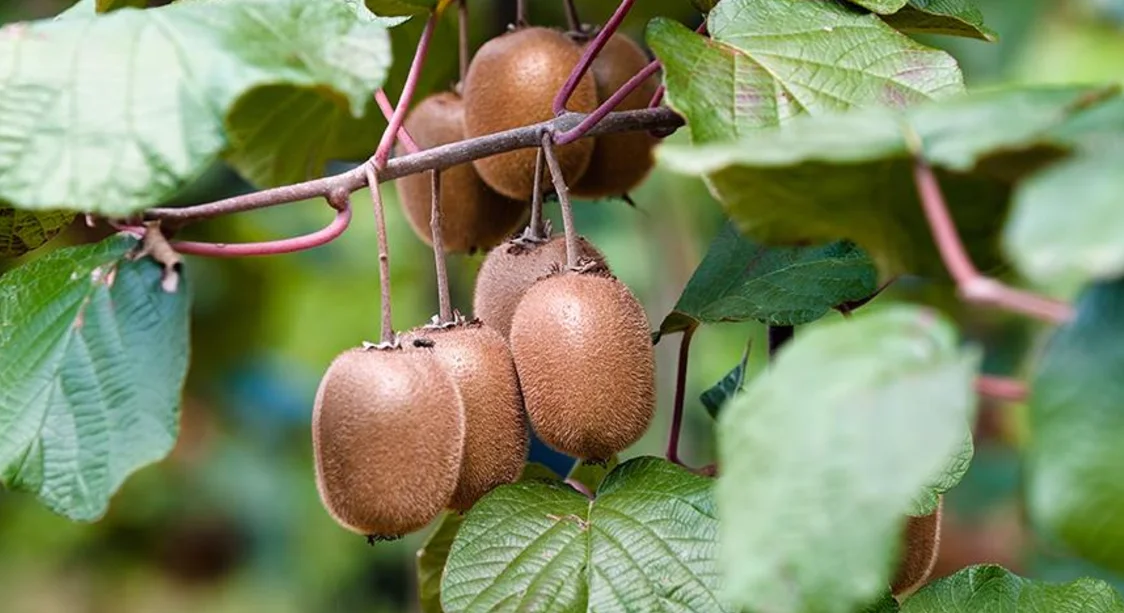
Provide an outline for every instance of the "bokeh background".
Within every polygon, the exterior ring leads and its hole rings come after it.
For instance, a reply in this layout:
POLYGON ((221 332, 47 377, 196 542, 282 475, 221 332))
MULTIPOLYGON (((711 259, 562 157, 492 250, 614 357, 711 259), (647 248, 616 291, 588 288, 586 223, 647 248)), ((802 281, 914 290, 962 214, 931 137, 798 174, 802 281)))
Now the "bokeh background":
MULTIPOLYGON (((379 335, 377 263, 374 232, 366 191, 355 194, 358 216, 347 235, 329 246, 297 255, 236 261, 190 260, 195 292, 192 365, 184 401, 180 441, 171 457, 131 477, 102 521, 77 525, 50 513, 28 496, 0 492, 0 610, 6 613, 269 612, 394 612, 415 610, 414 553, 425 534, 374 547, 337 527, 320 506, 313 483, 309 428, 312 400, 320 375, 337 352, 379 335)), ((1124 81, 1124 0, 979 0, 991 27, 1003 37, 996 45, 937 37, 925 41, 955 53, 972 87, 999 84, 1124 81)), ((641 297, 654 327, 668 312, 723 221, 721 211, 700 183, 657 170, 633 195, 636 209, 617 201, 576 203, 578 228, 603 249, 617 274, 641 297)), ((984 406, 977 429, 977 457, 965 481, 946 498, 945 538, 937 575, 948 574, 972 562, 997 562, 1028 576, 1061 580, 1091 573, 1122 585, 1116 577, 1071 558, 1055 544, 1036 537, 1027 529, 1019 504, 1020 406, 984 406)), ((696 466, 712 462, 711 421, 696 398, 735 365, 750 340, 755 369, 765 362, 764 328, 747 324, 703 328, 694 338, 689 378, 685 458, 696 466)), ((878 300, 914 300, 936 305, 961 321, 967 337, 988 347, 985 369, 998 374, 1020 374, 1042 331, 1014 318, 961 310, 947 286, 922 280, 902 281, 878 300)), ((436 311, 432 257, 401 217, 393 189, 387 189, 396 328, 403 329, 424 323, 436 311)), ((321 203, 300 203, 194 227, 191 236, 213 240, 254 241, 303 233, 324 224, 331 215, 321 203)), ((625 455, 662 454, 668 427, 678 338, 672 337, 659 344, 659 415, 648 435, 625 455)), ((448 87, 455 79, 455 25, 451 18, 441 25, 422 85, 424 92, 448 87)), ((218 165, 176 199, 180 203, 200 202, 252 189, 224 166, 218 165)), ((514 15, 512 1, 472 0, 474 45, 501 32, 514 15)), ((657 12, 696 26, 700 18, 686 1, 639 2, 625 29, 640 40, 646 21, 657 12)), ((2 0, 0 23, 51 17, 70 4, 65 0, 2 0)), ((470 309, 473 278, 482 256, 450 258, 454 303, 465 312, 470 309)), ((397 65, 387 90, 395 97, 422 24, 410 23, 393 31, 397 65)), ((532 0, 531 17, 536 24, 563 24, 562 14, 555 0, 532 0)), ((105 234, 77 223, 47 248, 99 239, 105 234)), ((603 22, 616 3, 587 0, 578 3, 585 22, 603 22)), ((565 460, 535 448, 536 459, 564 467, 565 460)), ((0 273, 22 262, 0 260, 0 273)))

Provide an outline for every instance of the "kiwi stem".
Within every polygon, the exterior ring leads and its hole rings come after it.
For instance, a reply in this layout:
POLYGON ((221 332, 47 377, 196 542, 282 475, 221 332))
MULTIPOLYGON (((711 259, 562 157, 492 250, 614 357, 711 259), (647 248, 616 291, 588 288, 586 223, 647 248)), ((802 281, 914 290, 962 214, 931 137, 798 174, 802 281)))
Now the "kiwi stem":
POLYGON ((636 0, 622 0, 615 12, 603 26, 596 36, 586 47, 578 62, 562 87, 557 93, 553 103, 553 110, 556 116, 564 113, 566 104, 578 85, 610 38, 616 31, 636 0))
MULTIPOLYGON (((381 111, 386 119, 390 121, 394 112, 394 108, 384 90, 381 88, 375 92, 375 99, 381 111)), ((397 139, 401 142, 408 152, 412 154, 420 151, 420 148, 403 125, 398 131, 397 139)))
POLYGON ((516 14, 515 25, 520 28, 528 26, 529 22, 527 18, 527 12, 526 8, 527 0, 516 0, 516 14))
POLYGON ((683 332, 678 358, 676 386, 673 408, 672 421, 666 454, 667 459, 671 462, 682 465, 679 455, 679 443, 682 426, 685 399, 686 381, 688 369, 690 344, 695 330, 694 326, 690 327, 683 332))
POLYGON ((394 335, 392 322, 390 269, 388 241, 382 200, 377 173, 372 163, 365 163, 364 167, 376 220, 380 286, 381 294, 381 343, 390 345, 394 340, 394 335))
POLYGON ((581 20, 575 4, 574 0, 563 0, 563 4, 565 9, 568 26, 572 32, 579 33, 583 31, 581 20))
POLYGON ((469 14, 467 0, 458 0, 458 40, 459 62, 459 76, 461 84, 465 81, 468 70, 470 57, 469 32, 469 14))
POLYGON ((768 351, 770 359, 775 359, 777 352, 794 338, 795 334, 795 330, 794 326, 781 325, 779 326, 768 326, 768 351))
POLYGON ((1019 380, 996 376, 982 375, 976 379, 976 390, 980 395, 997 400, 1013 402, 1021 402, 1027 399, 1028 389, 1025 383, 1019 380))
POLYGON ((530 230, 529 235, 530 239, 541 239, 545 238, 543 224, 543 188, 542 183, 544 168, 544 161, 545 155, 544 150, 540 147, 537 153, 534 175, 534 186, 532 194, 531 210, 529 226, 530 230))
POLYGON ((413 96, 417 88, 418 81, 425 62, 438 19, 438 12, 433 12, 427 21, 421 36, 397 106, 381 139, 374 156, 374 163, 378 169, 384 168, 389 157, 396 136, 404 121, 413 96))
POLYGON ((666 85, 660 84, 657 88, 652 98, 649 103, 649 108, 654 108, 660 106, 663 100, 666 90, 666 85))
POLYGON ((565 145, 582 137, 607 116, 611 112, 629 95, 653 75, 661 69, 660 61, 653 61, 631 78, 593 112, 588 115, 575 127, 556 136, 554 140, 559 145, 565 145))
POLYGON ((430 225, 436 270, 439 312, 439 323, 448 323, 453 321, 451 305, 445 252, 442 233, 442 221, 440 189, 441 185, 440 176, 440 171, 434 170, 431 174, 431 216, 430 225))
POLYGON ((911 144, 915 150, 914 177, 919 196, 936 244, 946 267, 956 283, 962 298, 967 302, 994 307, 1057 324, 1066 322, 1074 318, 1074 309, 1072 305, 1008 286, 997 280, 982 275, 972 262, 960 238, 932 168, 920 156, 920 147, 915 134, 911 144))
POLYGON ((302 236, 274 241, 236 244, 177 241, 170 243, 175 251, 181 254, 215 257, 237 257, 278 255, 303 251, 324 245, 336 239, 349 227, 352 217, 351 206, 346 206, 337 212, 335 219, 323 229, 302 236))
POLYGON ((567 268, 572 270, 578 268, 578 260, 579 248, 569 193, 559 161, 553 147, 552 134, 544 131, 542 138, 542 150, 550 170, 555 191, 558 197, 563 221, 566 246, 567 268))

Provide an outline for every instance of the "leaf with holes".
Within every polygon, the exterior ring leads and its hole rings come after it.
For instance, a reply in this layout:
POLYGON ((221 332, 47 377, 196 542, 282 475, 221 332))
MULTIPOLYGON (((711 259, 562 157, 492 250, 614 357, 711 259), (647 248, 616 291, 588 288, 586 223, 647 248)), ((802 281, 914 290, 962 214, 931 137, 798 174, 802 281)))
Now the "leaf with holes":
POLYGON ((716 496, 720 514, 723 569, 735 604, 752 610, 850 613, 879 596, 888 586, 903 521, 917 497, 961 448, 975 409, 974 378, 980 352, 961 348, 952 325, 932 310, 904 306, 858 313, 852 320, 817 324, 796 337, 720 416, 718 428, 719 476, 716 496))
POLYGON ((5 26, 0 31, 0 123, 6 128, 0 143, 0 199, 27 210, 68 209, 121 217, 169 198, 227 151, 235 163, 258 180, 271 183, 301 179, 322 172, 324 159, 353 155, 359 145, 340 136, 340 129, 353 129, 352 123, 338 121, 340 114, 376 122, 369 103, 373 91, 383 83, 391 60, 386 26, 361 6, 344 0, 280 0, 276 2, 188 2, 139 11, 121 10, 102 15, 76 13, 65 18, 5 26), (297 131, 301 140, 284 172, 263 173, 260 169, 263 148, 273 155, 297 131), (299 127, 250 138, 256 129, 271 125, 268 116, 280 109, 300 116, 299 127), (317 128, 324 131, 319 139, 308 135, 317 128), (258 111, 252 118, 240 103, 258 111), (227 131, 240 136, 236 142, 229 141, 227 131))
POLYGON ((447 613, 510 611, 562 612, 636 610, 731 611, 720 600, 715 519, 711 494, 711 481, 657 458, 638 458, 618 466, 602 483, 593 502, 564 484, 523 483, 500 487, 484 498, 469 512, 452 548, 442 584, 442 603, 447 613))
POLYGON ((0 258, 20 256, 37 248, 49 241, 66 227, 75 217, 74 213, 64 211, 36 212, 22 211, 0 204, 0 258))
POLYGON ((137 241, 117 235, 97 244, 57 250, 0 278, 0 400, 0 479, 8 489, 33 493, 51 509, 74 520, 95 520, 105 513, 109 499, 130 473, 167 455, 177 436, 180 397, 188 363, 188 291, 184 282, 174 294, 161 290, 162 266, 148 258, 133 260, 128 256, 137 241))
POLYGON ((933 582, 905 600, 901 608, 901 613, 1032 613, 1124 613, 1124 599, 1109 585, 1103 581, 1086 578, 1063 584, 1034 581, 1020 577, 998 566, 982 565, 964 569, 951 576, 933 582))

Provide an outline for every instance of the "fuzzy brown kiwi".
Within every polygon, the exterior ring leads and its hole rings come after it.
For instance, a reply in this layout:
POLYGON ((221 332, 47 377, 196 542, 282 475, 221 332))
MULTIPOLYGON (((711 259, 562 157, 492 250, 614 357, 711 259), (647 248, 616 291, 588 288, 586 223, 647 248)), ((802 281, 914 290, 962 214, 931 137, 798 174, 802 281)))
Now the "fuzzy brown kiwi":
POLYGON ((517 307, 512 323, 511 346, 532 428, 545 443, 556 450, 586 460, 604 460, 630 446, 646 432, 654 413, 654 352, 646 314, 629 289, 615 278, 606 274, 565 272, 538 281, 527 291, 517 307))
MULTIPOLYGON (((638 186, 648 175, 654 164, 652 150, 657 141, 647 130, 597 136, 589 166, 579 181, 571 186, 571 194, 585 198, 598 198, 623 195, 638 186)), ((610 38, 590 68, 596 81, 599 103, 603 103, 650 62, 642 49, 629 37, 618 33, 610 38)), ((646 108, 655 94, 660 82, 654 74, 621 101, 614 111, 634 110, 646 108)))
MULTIPOLYGON (((492 39, 478 50, 471 63, 464 84, 466 137, 473 138, 553 119, 553 97, 563 85, 582 54, 581 48, 563 33, 545 28, 531 27, 516 30, 492 39)), ((524 149, 476 160, 474 164, 482 179, 496 191, 510 198, 526 200, 532 196, 536 153, 535 149, 524 149)), ((579 140, 556 149, 566 184, 575 184, 586 170, 595 146, 589 138, 579 140)), ((597 105, 596 85, 592 73, 587 73, 579 82, 567 105, 568 110, 585 113, 591 112, 597 105)))
MULTIPOLYGON (((445 250, 449 252, 469 252, 492 248, 510 236, 523 224, 529 210, 524 202, 503 197, 483 182, 470 162, 441 171, 442 233, 445 250)), ((429 96, 410 112, 403 124, 420 148, 427 149, 463 140, 465 136, 463 100, 453 92, 444 92, 429 96)), ((396 187, 408 221, 415 232, 426 244, 431 245, 431 178, 429 173, 418 173, 396 180, 396 187)))
MULTIPOLYGON (((538 280, 560 270, 566 263, 566 248, 564 236, 558 235, 543 243, 533 243, 507 242, 493 249, 482 264, 477 276, 474 295, 474 315, 505 338, 510 337, 512 317, 524 293, 538 280)), ((579 237, 579 260, 592 261, 600 268, 607 269, 604 256, 599 250, 583 237, 579 237)))
POLYGON ((909 517, 903 533, 901 557, 891 587, 892 592, 896 597, 909 594, 927 581, 936 563, 939 551, 943 502, 943 497, 940 497, 936 510, 928 515, 917 517, 909 517))
POLYGON ((459 392, 431 350, 411 348, 389 350, 357 348, 345 351, 334 360, 320 383, 313 410, 312 431, 317 486, 324 507, 341 526, 354 532, 379 539, 394 538, 424 527, 447 506, 454 492, 462 460, 465 432, 464 409, 459 392))
POLYGON ((519 383, 510 351, 505 340, 495 331, 478 320, 444 328, 424 328, 405 334, 403 342, 421 341, 432 343, 434 354, 459 390, 464 404, 466 420, 466 434, 463 460, 456 490, 448 506, 459 511, 468 510, 480 498, 497 486, 518 480, 525 465, 529 447, 529 433, 519 383))

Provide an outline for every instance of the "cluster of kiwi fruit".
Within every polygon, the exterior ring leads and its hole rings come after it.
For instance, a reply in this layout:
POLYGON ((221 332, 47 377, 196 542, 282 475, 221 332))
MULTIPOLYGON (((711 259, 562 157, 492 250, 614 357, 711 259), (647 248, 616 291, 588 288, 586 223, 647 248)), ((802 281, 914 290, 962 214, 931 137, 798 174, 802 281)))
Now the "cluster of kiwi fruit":
MULTIPOLYGON (((570 255, 564 236, 540 237, 534 227, 514 236, 527 217, 527 200, 535 194, 535 149, 499 155, 445 170, 439 183, 440 233, 430 234, 433 182, 424 174, 398 179, 397 188, 409 222, 425 242, 441 234, 445 251, 490 250, 478 274, 474 300, 475 320, 456 316, 396 336, 391 342, 350 349, 336 357, 322 379, 315 400, 312 424, 317 486, 324 506, 340 526, 372 539, 394 538, 424 527, 444 509, 467 510, 488 491, 518 478, 526 461, 531 428, 549 447, 586 461, 604 461, 634 443, 647 429, 654 414, 654 354, 646 314, 629 289, 612 275, 599 249, 577 236, 570 255)), ((505 34, 482 46, 469 67, 461 95, 449 92, 426 97, 409 115, 404 126, 422 149, 551 119, 552 98, 581 56, 582 44, 563 32, 527 26, 505 34)), ((646 133, 581 140, 555 149, 565 177, 575 193, 592 196, 623 194, 642 180, 651 166, 651 137, 646 133)), ((636 43, 617 35, 571 97, 570 110, 588 112, 647 63, 636 43)), ((655 83, 624 102, 627 109, 646 106, 655 83)))

